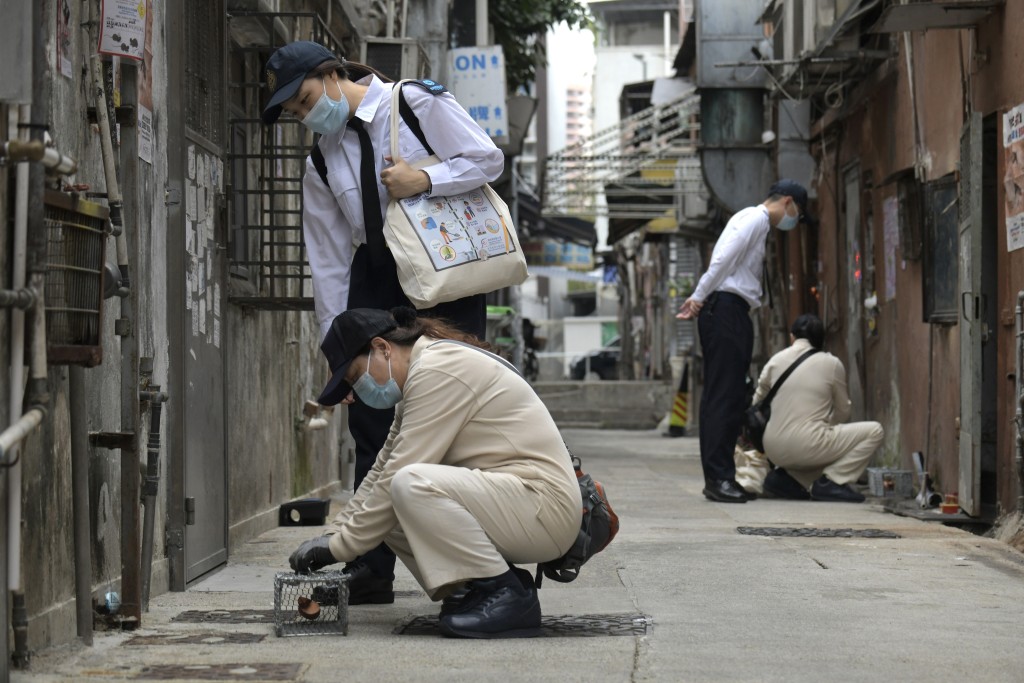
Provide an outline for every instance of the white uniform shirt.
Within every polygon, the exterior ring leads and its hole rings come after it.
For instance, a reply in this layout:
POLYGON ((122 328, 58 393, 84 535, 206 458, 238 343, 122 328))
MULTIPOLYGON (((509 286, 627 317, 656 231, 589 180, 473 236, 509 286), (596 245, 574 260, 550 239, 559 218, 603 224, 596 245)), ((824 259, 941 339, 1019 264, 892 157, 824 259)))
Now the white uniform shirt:
POLYGON ((761 284, 766 238, 771 227, 767 209, 763 204, 741 210, 730 219, 714 247, 709 266, 691 297, 697 301, 704 302, 715 291, 725 291, 741 296, 754 309, 761 305, 762 288, 761 284))
MULTIPOLYGON (((339 133, 323 136, 319 143, 325 159, 330 188, 323 183, 311 160, 307 158, 303 186, 303 228, 306 248, 311 270, 317 319, 323 340, 335 317, 346 310, 349 292, 351 263, 356 248, 366 242, 360 182, 361 153, 358 134, 347 126, 339 133)), ((423 169, 430 176, 433 195, 447 195, 469 191, 497 178, 504 168, 504 155, 450 93, 434 95, 416 85, 403 88, 403 95, 417 116, 424 134, 441 163, 423 169)), ((384 159, 391 156, 390 123, 392 85, 372 76, 358 82, 369 87, 354 115, 363 121, 373 144, 381 215, 385 213, 390 198, 379 177, 381 170, 389 165, 384 159)), ((399 125, 399 153, 405 161, 412 163, 429 155, 414 134, 401 119, 399 125)))

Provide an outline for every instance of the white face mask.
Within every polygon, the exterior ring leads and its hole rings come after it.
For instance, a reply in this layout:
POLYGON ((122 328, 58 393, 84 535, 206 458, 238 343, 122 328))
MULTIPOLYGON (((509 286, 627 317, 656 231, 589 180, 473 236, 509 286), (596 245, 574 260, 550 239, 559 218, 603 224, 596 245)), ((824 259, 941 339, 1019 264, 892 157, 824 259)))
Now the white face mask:
POLYGON ((336 133, 344 128, 349 117, 350 109, 348 101, 339 86, 340 100, 335 100, 326 93, 326 79, 323 79, 324 90, 322 95, 302 120, 303 124, 315 133, 324 134, 336 133))
POLYGON ((394 407, 402 398, 402 392, 392 374, 390 358, 388 358, 389 379, 382 385, 378 384, 369 371, 370 364, 373 356, 373 351, 371 348, 368 358, 366 371, 362 374, 352 386, 353 389, 360 399, 369 407, 377 409, 386 409, 394 407))
POLYGON ((789 212, 789 207, 787 206, 786 211, 776 227, 780 230, 785 231, 789 231, 797 227, 799 220, 799 214, 795 215, 791 215, 789 212))

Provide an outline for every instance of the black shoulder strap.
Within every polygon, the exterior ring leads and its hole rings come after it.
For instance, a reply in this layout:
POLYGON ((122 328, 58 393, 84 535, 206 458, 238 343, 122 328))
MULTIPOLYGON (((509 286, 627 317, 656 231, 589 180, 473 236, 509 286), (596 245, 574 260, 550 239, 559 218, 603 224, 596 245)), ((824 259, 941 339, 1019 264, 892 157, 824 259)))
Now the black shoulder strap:
POLYGON ((326 162, 322 151, 319 146, 319 137, 314 143, 310 153, 310 156, 314 166, 319 176, 325 185, 330 189, 330 185, 328 180, 326 162))
MULTIPOLYGON (((404 87, 400 90, 399 97, 399 113, 401 117, 423 146, 429 155, 434 155, 434 151, 427 141, 418 118, 404 96, 404 87)), ((433 95, 437 95, 448 91, 444 86, 429 80, 415 80, 406 82, 406 84, 419 86, 425 89, 433 95)))
POLYGON ((765 405, 770 404, 778 390, 784 382, 790 375, 801 363, 812 355, 818 352, 818 349, 812 348, 793 362, 774 384, 765 398, 761 401, 761 405, 765 405))

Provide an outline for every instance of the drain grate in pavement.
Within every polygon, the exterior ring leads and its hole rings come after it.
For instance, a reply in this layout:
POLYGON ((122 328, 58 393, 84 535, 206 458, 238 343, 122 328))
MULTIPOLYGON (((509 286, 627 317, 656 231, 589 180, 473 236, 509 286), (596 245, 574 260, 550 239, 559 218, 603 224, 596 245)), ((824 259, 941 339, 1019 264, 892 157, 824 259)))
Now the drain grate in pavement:
MULTIPOLYGON (((585 637, 645 635, 652 621, 650 617, 643 615, 617 614, 590 614, 588 615, 564 615, 546 616, 542 618, 541 637, 585 637)), ((393 632, 398 635, 440 636, 437 616, 418 616, 399 625, 393 632)))
POLYGON ((128 646, 175 645, 191 644, 204 645, 248 644, 262 642, 267 635, 261 634, 238 632, 226 632, 208 631, 199 633, 166 633, 158 634, 136 635, 121 645, 128 646))
POLYGON ((242 610, 190 610, 183 612, 172 618, 173 622, 194 623, 274 623, 274 610, 266 610, 244 609, 242 610))
POLYGON ((137 680, 176 680, 180 679, 197 680, 213 680, 217 681, 234 680, 288 681, 295 680, 302 670, 303 664, 237 664, 197 665, 156 665, 144 667, 131 677, 137 680))
POLYGON ((852 537, 894 539, 902 537, 895 532, 878 529, 856 529, 844 528, 840 529, 805 527, 791 528, 765 527, 737 527, 738 533, 746 535, 781 537, 832 537, 847 538, 852 537))

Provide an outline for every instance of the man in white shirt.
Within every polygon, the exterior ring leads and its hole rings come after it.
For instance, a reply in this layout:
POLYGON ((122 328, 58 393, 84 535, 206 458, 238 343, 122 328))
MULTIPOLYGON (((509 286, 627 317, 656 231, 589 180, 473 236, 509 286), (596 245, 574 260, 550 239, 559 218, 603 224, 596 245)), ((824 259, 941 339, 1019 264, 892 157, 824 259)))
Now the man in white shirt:
POLYGON ((746 379, 752 356, 753 344, 753 326, 748 311, 761 305, 762 285, 766 240, 771 227, 786 231, 794 229, 801 221, 814 224, 807 211, 807 193, 805 188, 794 180, 783 179, 772 185, 763 204, 741 210, 730 219, 715 245, 709 265, 693 293, 681 306, 678 319, 697 319, 704 361, 704 377, 701 400, 699 433, 702 465, 705 478, 703 493, 708 499, 719 502, 744 503, 751 498, 735 481, 734 450, 747 400, 746 379))

